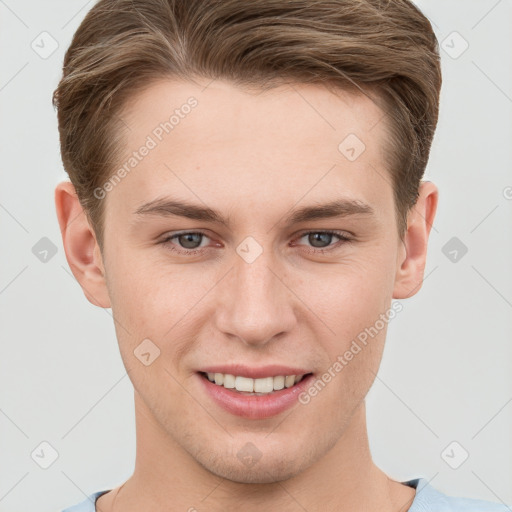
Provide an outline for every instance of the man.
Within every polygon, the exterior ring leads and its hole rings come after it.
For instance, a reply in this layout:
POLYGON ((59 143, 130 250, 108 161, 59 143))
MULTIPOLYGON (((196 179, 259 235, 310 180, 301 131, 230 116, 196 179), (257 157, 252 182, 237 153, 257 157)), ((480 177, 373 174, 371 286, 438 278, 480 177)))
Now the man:
POLYGON ((99 491, 68 511, 287 511, 503 511, 505 506, 476 500, 449 497, 431 487, 423 477, 403 482, 392 480, 373 463, 367 438, 365 400, 380 365, 388 322, 400 309, 400 302, 421 289, 428 241, 438 202, 437 186, 422 179, 437 121, 441 76, 437 41, 428 20, 410 2, 241 0, 101 0, 87 13, 66 54, 63 77, 55 93, 64 166, 72 181, 59 183, 54 196, 67 260, 90 303, 112 309, 121 356, 135 391, 137 451, 134 475, 116 489, 99 491))

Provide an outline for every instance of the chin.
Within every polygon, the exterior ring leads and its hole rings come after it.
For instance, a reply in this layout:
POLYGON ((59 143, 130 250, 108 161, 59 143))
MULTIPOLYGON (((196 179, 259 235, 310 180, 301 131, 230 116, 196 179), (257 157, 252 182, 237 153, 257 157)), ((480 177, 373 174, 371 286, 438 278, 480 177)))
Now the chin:
POLYGON ((225 462, 210 467, 206 467, 206 469, 217 476, 224 478, 235 483, 246 484, 267 484, 285 481, 297 475, 301 472, 302 468, 296 465, 290 464, 291 467, 284 467, 281 460, 275 465, 271 463, 258 463, 252 468, 230 465, 225 462))
POLYGON ((219 453, 211 452, 206 460, 196 459, 206 470, 215 475, 236 483, 245 484, 267 484, 285 481, 298 475, 314 462, 311 458, 314 454, 308 453, 309 459, 304 453, 296 452, 297 446, 293 447, 294 453, 284 453, 278 450, 268 448, 262 453, 255 454, 254 445, 247 443, 233 455, 229 455, 229 450, 219 453))

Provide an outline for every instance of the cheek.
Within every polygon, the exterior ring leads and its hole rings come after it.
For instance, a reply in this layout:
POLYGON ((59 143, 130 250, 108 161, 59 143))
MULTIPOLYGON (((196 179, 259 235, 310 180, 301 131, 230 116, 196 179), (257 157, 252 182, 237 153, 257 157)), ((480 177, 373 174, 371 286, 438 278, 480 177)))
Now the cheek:
MULTIPOLYGON (((325 387, 325 391, 319 392, 318 407, 330 408, 336 416, 335 423, 339 425, 346 423, 352 412, 367 394, 374 381, 382 358, 387 328, 387 322, 381 319, 384 317, 391 318, 388 304, 390 300, 385 285, 382 290, 376 289, 372 276, 367 275, 357 280, 346 279, 340 293, 331 294, 330 305, 331 313, 322 318, 336 334, 320 337, 327 357, 325 366, 318 378, 317 390, 321 390, 325 387), (338 408, 332 409, 332 404, 339 404, 338 408)), ((311 391, 316 394, 316 390, 311 391)))
POLYGON ((194 294, 195 286, 187 286, 186 273, 182 267, 178 266, 171 267, 152 260, 143 254, 136 254, 116 257, 115 267, 109 270, 109 279, 113 305, 112 308, 117 310, 118 315, 123 316, 128 323, 137 323, 149 321, 154 325, 155 321, 165 320, 170 324, 172 319, 177 317, 190 301, 186 296, 194 294))
POLYGON ((157 346, 156 352, 160 351, 159 359, 155 360, 155 365, 159 360, 174 361, 192 349, 201 320, 197 315, 200 309, 201 300, 208 292, 215 280, 211 282, 203 275, 195 277, 191 270, 178 265, 171 267, 155 263, 143 258, 130 260, 122 258, 110 276, 112 292, 112 310, 115 320, 115 325, 120 351, 126 366, 137 366, 139 362, 134 358, 134 352, 144 340, 148 339, 157 346))
POLYGON ((328 358, 325 370, 331 373, 325 377, 332 380, 330 399, 335 400, 341 399, 354 405, 365 395, 373 382, 381 361, 387 328, 387 321, 394 316, 390 310, 391 300, 394 279, 393 255, 390 248, 383 249, 376 257, 357 258, 331 272, 331 279, 316 290, 312 306, 317 314, 334 333, 325 337, 325 328, 321 339, 328 358))
POLYGON ((329 273, 324 276, 311 276, 311 282, 315 282, 316 286, 309 286, 308 292, 304 287, 305 296, 311 303, 311 309, 334 330, 336 339, 347 340, 361 330, 375 322, 381 313, 385 313, 389 309, 393 288, 395 270, 392 264, 392 255, 384 257, 358 257, 339 265, 332 265, 329 273))

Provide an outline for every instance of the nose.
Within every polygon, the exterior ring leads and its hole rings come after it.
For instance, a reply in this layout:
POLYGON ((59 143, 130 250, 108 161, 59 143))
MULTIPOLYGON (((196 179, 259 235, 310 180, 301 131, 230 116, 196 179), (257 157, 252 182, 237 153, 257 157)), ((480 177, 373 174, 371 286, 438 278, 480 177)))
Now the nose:
POLYGON ((236 255, 234 259, 234 267, 220 284, 218 307, 215 313, 216 328, 226 336, 240 341, 249 346, 263 346, 291 331, 297 322, 294 307, 295 296, 285 278, 282 266, 277 266, 274 259, 269 251, 263 251, 255 261, 249 262, 236 255))

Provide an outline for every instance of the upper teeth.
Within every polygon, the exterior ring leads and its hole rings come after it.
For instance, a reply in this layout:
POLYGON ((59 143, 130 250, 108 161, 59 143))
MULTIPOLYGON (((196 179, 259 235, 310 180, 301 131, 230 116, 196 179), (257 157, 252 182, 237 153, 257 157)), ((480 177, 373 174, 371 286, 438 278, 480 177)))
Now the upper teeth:
POLYGON ((208 378, 210 381, 229 389, 235 389, 242 392, 269 393, 273 391, 291 387, 302 379, 304 375, 277 376, 254 379, 241 376, 235 376, 230 374, 214 373, 207 373, 208 378))

